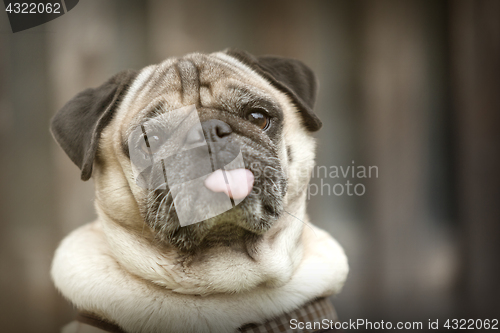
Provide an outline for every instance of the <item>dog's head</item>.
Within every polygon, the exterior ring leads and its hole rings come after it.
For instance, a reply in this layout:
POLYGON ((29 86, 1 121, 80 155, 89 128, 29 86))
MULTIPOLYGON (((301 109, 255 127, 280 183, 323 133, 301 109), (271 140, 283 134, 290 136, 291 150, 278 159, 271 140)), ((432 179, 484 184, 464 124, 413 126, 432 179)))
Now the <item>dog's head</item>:
POLYGON ((141 234, 186 252, 217 244, 230 244, 236 239, 250 242, 269 230, 291 204, 303 199, 314 157, 314 141, 310 134, 322 126, 313 110, 317 87, 315 77, 309 68, 297 60, 269 56, 255 57, 243 51, 229 50, 207 55, 194 53, 181 58, 173 58, 138 71, 124 71, 111 78, 100 87, 83 91, 66 104, 52 120, 52 132, 58 143, 81 170, 82 180, 95 179, 97 206, 100 213, 141 234))

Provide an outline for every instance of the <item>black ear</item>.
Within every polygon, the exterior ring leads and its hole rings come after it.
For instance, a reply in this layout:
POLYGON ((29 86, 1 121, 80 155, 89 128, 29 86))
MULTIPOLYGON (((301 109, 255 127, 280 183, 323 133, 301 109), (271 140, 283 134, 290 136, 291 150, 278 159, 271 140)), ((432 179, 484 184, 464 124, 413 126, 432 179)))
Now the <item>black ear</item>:
POLYGON ((323 124, 313 111, 318 86, 316 78, 312 70, 300 61, 293 59, 271 56, 266 56, 256 57, 245 51, 230 49, 225 51, 229 55, 241 61, 249 66, 259 74, 264 77, 275 87, 289 96, 297 107, 302 115, 305 127, 310 131, 316 131, 320 129, 323 124))
POLYGON ((67 103, 56 114, 52 119, 51 124, 51 132, 58 143, 70 158, 81 170, 81 180, 87 180, 91 177, 94 159, 96 154, 101 133, 105 127, 109 124, 122 97, 126 91, 129 85, 136 76, 138 72, 130 70, 119 72, 102 85, 96 88, 92 88, 85 90, 77 95, 67 103))

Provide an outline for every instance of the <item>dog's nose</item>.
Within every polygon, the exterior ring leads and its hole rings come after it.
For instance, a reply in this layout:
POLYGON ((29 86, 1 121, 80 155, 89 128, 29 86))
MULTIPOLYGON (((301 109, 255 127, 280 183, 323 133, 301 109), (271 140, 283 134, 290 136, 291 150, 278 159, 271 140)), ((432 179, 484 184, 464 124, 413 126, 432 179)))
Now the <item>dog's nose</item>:
POLYGON ((210 141, 215 142, 219 141, 230 135, 232 132, 232 128, 226 123, 220 120, 216 119, 212 119, 207 121, 206 121, 201 124, 206 138, 210 141))
POLYGON ((214 142, 219 142, 232 133, 232 128, 226 123, 220 120, 214 119, 201 122, 202 132, 198 126, 193 126, 189 131, 186 138, 186 142, 191 144, 196 143, 202 142, 205 136, 207 141, 214 142))

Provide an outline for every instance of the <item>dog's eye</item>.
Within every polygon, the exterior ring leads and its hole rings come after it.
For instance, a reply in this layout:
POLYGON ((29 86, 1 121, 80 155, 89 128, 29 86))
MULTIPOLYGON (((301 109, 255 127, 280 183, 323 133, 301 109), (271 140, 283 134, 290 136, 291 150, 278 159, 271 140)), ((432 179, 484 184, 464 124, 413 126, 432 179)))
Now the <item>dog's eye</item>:
POLYGON ((143 135, 139 147, 142 152, 149 155, 150 154, 154 154, 160 149, 163 142, 161 135, 153 134, 151 135, 143 135))
POLYGON ((263 130, 267 130, 269 126, 270 122, 268 116, 263 112, 258 110, 254 110, 248 114, 247 117, 248 120, 263 130))

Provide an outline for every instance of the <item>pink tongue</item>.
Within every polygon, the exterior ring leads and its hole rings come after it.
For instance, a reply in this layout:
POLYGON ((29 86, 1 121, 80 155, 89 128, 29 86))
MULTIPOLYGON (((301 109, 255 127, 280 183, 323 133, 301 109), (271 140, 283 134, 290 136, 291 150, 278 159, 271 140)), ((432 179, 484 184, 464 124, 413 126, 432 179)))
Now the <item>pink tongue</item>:
POLYGON ((207 188, 214 192, 223 192, 231 198, 236 199, 243 199, 249 194, 253 187, 254 177, 251 171, 244 169, 236 169, 227 171, 223 171, 219 169, 212 173, 205 179, 204 184, 207 188))

